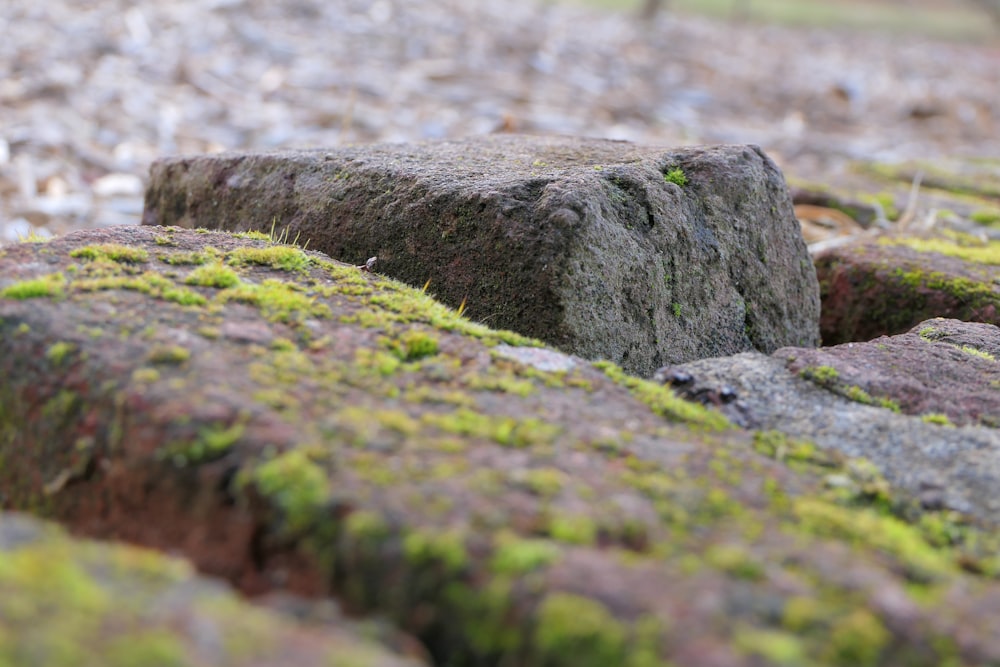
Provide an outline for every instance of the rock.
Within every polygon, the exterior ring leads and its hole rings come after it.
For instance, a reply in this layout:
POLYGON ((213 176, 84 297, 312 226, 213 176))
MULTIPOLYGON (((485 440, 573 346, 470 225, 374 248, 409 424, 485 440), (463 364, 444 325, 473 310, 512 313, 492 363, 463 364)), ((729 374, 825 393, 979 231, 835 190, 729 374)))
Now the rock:
POLYGON ((755 146, 670 149, 644 148, 624 142, 494 135, 461 141, 411 145, 381 145, 330 150, 165 158, 153 164, 143 223, 244 230, 275 230, 334 257, 355 265, 376 254, 380 272, 418 287, 428 284, 431 293, 454 307, 464 304, 469 318, 538 338, 582 357, 608 359, 639 375, 648 376, 662 364, 751 350, 771 351, 785 345, 817 344, 818 299, 813 270, 779 169, 755 146))
POLYGON ((967 514, 996 525, 1000 523, 1000 500, 993 491, 1000 482, 1000 393, 1000 368, 995 357, 1000 354, 1000 330, 996 326, 937 318, 919 324, 907 333, 866 342, 813 349, 784 348, 769 356, 751 353, 720 359, 703 360, 659 371, 658 376, 678 386, 677 376, 686 381, 679 389, 691 398, 720 405, 722 411, 746 427, 763 430, 771 429, 853 457, 862 457, 874 463, 889 482, 922 501, 967 514), (733 396, 727 403, 716 398, 726 386, 733 396))
POLYGON ((21 515, 0 512, 0 664, 97 667, 125 665, 190 665, 245 666, 314 665, 318 667, 341 664, 393 667, 415 666, 424 663, 394 655, 358 633, 326 624, 299 625, 280 615, 240 600, 222 583, 195 575, 189 562, 133 547, 105 545, 69 538, 62 529, 21 515))
POLYGON ((924 320, 938 316, 1000 325, 1000 291, 995 282, 996 266, 1000 261, 1000 241, 984 241, 972 236, 953 232, 951 237, 920 237, 909 235, 888 236, 851 243, 822 253, 814 259, 822 297, 821 334, 824 344, 828 345, 873 339, 878 336, 903 333, 924 320))
POLYGON ((205 573, 222 576, 246 593, 278 591, 333 597, 352 615, 376 614, 423 641, 435 664, 590 666, 667 663, 682 665, 840 664, 891 665, 987 664, 1000 661, 1000 642, 990 621, 1000 606, 996 559, 1000 537, 989 525, 964 524, 941 503, 914 506, 869 467, 775 433, 753 435, 656 384, 627 375, 610 362, 592 363, 541 347, 539 342, 465 320, 417 289, 291 246, 218 232, 128 226, 7 247, 0 259, 0 492, 3 506, 45 514, 88 536, 121 539, 185 555, 205 573))

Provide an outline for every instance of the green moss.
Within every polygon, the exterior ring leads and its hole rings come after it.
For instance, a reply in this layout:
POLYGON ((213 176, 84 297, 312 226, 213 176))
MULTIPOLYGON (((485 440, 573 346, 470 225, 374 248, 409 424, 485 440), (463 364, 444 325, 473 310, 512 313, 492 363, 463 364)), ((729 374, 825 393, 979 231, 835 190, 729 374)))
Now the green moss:
POLYGON ((976 348, 969 345, 962 345, 959 349, 964 353, 990 361, 997 361, 994 355, 988 352, 976 348))
POLYGON ((437 337, 427 332, 415 329, 404 332, 399 338, 390 341, 389 347, 402 361, 413 361, 438 354, 439 349, 439 342, 437 337))
POLYGON ((876 616, 864 609, 857 609, 838 621, 831 630, 829 641, 829 657, 835 664, 847 667, 869 667, 878 663, 880 655, 891 639, 891 635, 876 616))
POLYGON ((422 419, 424 423, 457 435, 478 437, 492 440, 502 445, 518 448, 551 443, 561 430, 558 426, 533 418, 519 420, 511 417, 484 415, 462 407, 452 412, 444 414, 430 413, 423 415, 422 419))
POLYGON ((300 248, 284 245, 277 245, 264 248, 245 247, 235 249, 227 254, 227 262, 236 266, 251 264, 266 266, 286 271, 303 271, 310 266, 311 260, 300 248))
POLYGON ((186 277, 184 282, 187 284, 207 287, 224 288, 234 287, 240 283, 240 279, 237 273, 231 268, 219 262, 215 262, 210 264, 205 264, 195 269, 186 277))
POLYGON ((157 255, 159 260, 171 265, 202 265, 212 260, 217 260, 221 258, 223 253, 214 247, 208 246, 201 251, 187 252, 177 252, 157 255))
POLYGON ((221 302, 234 301, 253 305, 261 309, 263 316, 272 321, 287 323, 300 322, 310 317, 329 317, 331 313, 328 306, 317 302, 315 298, 304 293, 293 283, 288 283, 273 279, 269 279, 258 285, 245 283, 223 290, 217 297, 221 302))
POLYGON ((187 348, 177 345, 160 345, 152 348, 148 354, 148 359, 152 364, 175 365, 182 364, 190 359, 191 353, 187 348))
POLYGON ((734 647, 741 653, 762 658, 770 665, 803 666, 809 663, 802 639, 790 633, 777 630, 744 629, 737 632, 734 638, 734 647))
POLYGON ((821 449, 811 442, 789 438, 786 434, 779 431, 772 430, 768 431, 758 431, 754 433, 753 442, 754 449, 759 453, 775 460, 790 463, 794 469, 798 464, 818 468, 829 468, 839 466, 840 462, 838 452, 821 449))
POLYGON ((673 421, 677 421, 699 426, 712 430, 727 430, 733 426, 725 416, 698 404, 681 399, 668 388, 662 385, 628 375, 619 366, 607 361, 594 362, 595 367, 602 371, 617 384, 628 388, 634 397, 648 406, 657 414, 673 421))
POLYGON ((940 553, 924 541, 918 530, 904 522, 873 510, 840 507, 828 502, 816 499, 800 498, 793 501, 793 512, 798 518, 803 529, 816 535, 834 538, 880 550, 894 557, 905 569, 907 575, 915 581, 932 581, 955 572, 955 568, 946 555, 940 553))
POLYGON ((940 413, 929 413, 921 415, 920 419, 926 423, 953 427, 954 425, 946 414, 940 413))
POLYGON ((224 455, 243 436, 245 429, 245 424, 240 421, 229 426, 220 424, 205 427, 199 431, 198 436, 193 442, 180 444, 173 444, 164 448, 161 455, 180 467, 190 464, 197 464, 217 459, 224 455))
POLYGON ((141 248, 135 248, 119 244, 109 243, 84 246, 70 252, 71 257, 90 260, 107 260, 118 263, 135 264, 146 262, 148 258, 148 252, 141 248))
POLYGON ((1000 224, 1000 209, 992 208, 985 208, 973 211, 969 216, 972 221, 978 224, 990 226, 994 226, 1000 224))
POLYGON ((672 312, 674 316, 679 318, 682 313, 682 307, 680 303, 674 302, 671 307, 672 312))
POLYGON ((518 475, 518 481, 527 488, 536 494, 543 497, 551 497, 557 495, 570 480, 565 473, 555 468, 537 468, 523 471, 518 475))
POLYGON ((65 342, 57 342, 50 346, 46 352, 46 358, 54 364, 58 366, 66 359, 68 355, 76 349, 76 346, 71 343, 65 342))
POLYGON ((61 297, 67 281, 61 272, 32 279, 17 282, 0 290, 0 298, 16 299, 21 300, 33 298, 61 297))
POLYGON ((272 241, 272 237, 270 234, 256 230, 251 230, 249 231, 237 232, 232 235, 236 237, 255 240, 272 241))
POLYGON ((343 524, 343 529, 346 535, 357 541, 379 540, 389 535, 389 528, 385 521, 380 514, 371 511, 357 510, 348 515, 343 524))
POLYGON ((549 519, 548 533, 555 540, 571 544, 590 545, 596 541, 597 535, 597 526, 592 519, 583 515, 555 514, 549 519))
POLYGON ((131 377, 133 382, 147 384, 154 383, 160 379, 160 373, 156 368, 144 367, 134 370, 131 377))
POLYGON ((300 448, 285 452, 271 460, 261 464, 251 471, 241 471, 237 484, 242 487, 252 483, 260 495, 270 500, 283 513, 286 529, 297 534, 309 526, 329 494, 330 485, 324 470, 312 460, 307 449, 300 448))
POLYGON ((817 367, 807 367, 802 369, 799 374, 802 378, 813 381, 819 384, 826 385, 833 383, 839 377, 839 373, 835 368, 828 366, 819 366, 817 367))
POLYGON ((744 546, 737 544, 721 544, 711 546, 704 554, 705 559, 708 564, 737 578, 749 580, 758 580, 764 578, 764 570, 761 564, 754 559, 752 555, 744 546))
POLYGON ((493 571, 500 574, 517 575, 526 573, 549 565, 558 560, 561 554, 561 548, 552 541, 540 539, 522 539, 508 533, 498 537, 498 542, 493 555, 490 566, 493 571))
POLYGON ((941 237, 930 238, 911 236, 882 237, 878 242, 887 245, 902 245, 913 249, 919 252, 931 252, 959 258, 967 261, 989 265, 1000 265, 1000 242, 992 241, 983 244, 971 246, 941 237))
POLYGON ((826 612, 822 603, 814 597, 808 596, 794 596, 785 601, 781 619, 782 626, 792 632, 803 633, 816 627, 824 620, 826 612))
POLYGON ((626 630, 600 602, 570 593, 556 592, 546 596, 539 607, 533 635, 534 644, 543 657, 538 663, 569 665, 576 667, 605 667, 624 664, 626 656, 626 630))
POLYGON ((146 630, 118 638, 110 642, 106 650, 107 667, 183 667, 189 664, 189 656, 181 641, 168 630, 146 630))
POLYGON ((86 278, 74 281, 70 284, 73 289, 81 291, 98 291, 116 289, 132 290, 186 306, 201 306, 206 304, 207 300, 199 294, 188 289, 177 286, 169 279, 158 273, 150 271, 137 276, 105 276, 94 278, 86 278))
POLYGON ((664 182, 672 183, 682 187, 688 184, 688 179, 684 171, 680 167, 676 167, 668 170, 664 175, 664 182))
POLYGON ((524 632, 519 626, 509 623, 508 619, 513 602, 511 578, 497 575, 484 585, 474 588, 457 581, 448 582, 444 590, 444 597, 450 608, 454 610, 453 621, 461 630, 462 635, 478 653, 489 655, 514 655, 525 642, 524 632))
POLYGON ((434 563, 443 566, 448 572, 456 572, 464 568, 468 561, 468 555, 466 549, 463 535, 456 530, 437 532, 430 530, 416 530, 408 533, 405 537, 403 543, 404 554, 411 563, 418 566, 434 563))

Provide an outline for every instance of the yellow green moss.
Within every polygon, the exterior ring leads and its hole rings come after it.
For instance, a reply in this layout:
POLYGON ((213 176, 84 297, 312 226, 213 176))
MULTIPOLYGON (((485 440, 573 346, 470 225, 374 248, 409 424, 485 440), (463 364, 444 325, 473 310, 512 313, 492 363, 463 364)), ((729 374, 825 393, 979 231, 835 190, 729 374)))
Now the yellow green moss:
POLYGON ((191 358, 191 352, 187 348, 177 345, 157 345, 150 350, 147 356, 148 360, 154 364, 169 365, 177 365, 182 364, 191 358))
POLYGON ((570 544, 591 545, 597 540, 597 526, 592 519, 584 515, 576 515, 557 513, 550 517, 548 525, 548 532, 552 539, 570 544))
POLYGON ((180 467, 190 464, 195 464, 213 460, 222 456, 243 436, 245 429, 245 424, 240 421, 228 426, 222 424, 207 426, 200 430, 194 442, 168 445, 157 452, 163 457, 168 459, 175 465, 180 467))
POLYGON ((811 498, 797 498, 792 503, 793 511, 803 529, 819 536, 835 538, 860 546, 864 545, 884 552, 890 555, 904 567, 908 576, 917 581, 933 581, 956 572, 955 566, 948 558, 929 545, 914 527, 900 520, 872 510, 857 508, 847 509, 822 500, 811 498))
POLYGON ((57 366, 62 364, 62 362, 77 348, 74 344, 66 342, 57 342, 50 346, 46 352, 46 358, 57 366))
POLYGON ((752 629, 748 628, 738 630, 733 640, 733 644, 737 651, 746 655, 757 656, 766 660, 768 665, 795 666, 804 667, 809 663, 803 640, 791 633, 778 630, 752 629))
POLYGON ((21 300, 35 298, 62 297, 66 283, 65 277, 61 272, 32 279, 17 282, 0 290, 0 297, 4 298, 21 300))
POLYGON ((533 636, 534 644, 543 657, 542 664, 559 664, 577 667, 605 667, 624 664, 626 656, 626 630, 600 602, 569 593, 558 592, 547 595, 540 605, 537 613, 533 636))
POLYGON ((561 557, 561 549, 557 544, 549 540, 537 539, 521 539, 511 533, 502 533, 496 537, 497 542, 495 550, 490 562, 490 566, 493 571, 500 574, 515 575, 523 574, 552 564, 561 557))
POLYGON ((283 514, 287 531, 298 533, 305 529, 314 521, 317 511, 329 495, 330 485, 325 471, 311 458, 308 449, 298 448, 283 453, 251 470, 241 471, 236 485, 243 487, 251 483, 261 495, 269 499, 283 514))
POLYGON ((989 265, 1000 265, 1000 242, 994 241, 982 242, 972 245, 941 237, 930 238, 910 236, 892 236, 880 238, 879 243, 885 245, 900 245, 908 247, 920 252, 931 252, 953 257, 972 262, 989 265))
POLYGON ((880 655, 889 643, 892 637, 877 616, 864 609, 856 609, 841 619, 833 626, 829 639, 829 658, 835 664, 847 667, 870 667, 878 663, 880 655))
POLYGON ((270 267, 286 271, 303 271, 311 265, 311 259, 299 248, 285 245, 275 245, 264 248, 247 247, 238 248, 227 253, 227 260, 229 264, 236 266, 251 264, 270 267))
POLYGON ((969 345, 962 345, 959 349, 966 354, 990 361, 997 361, 994 355, 986 351, 978 349, 969 345))
POLYGON ((273 279, 269 279, 260 284, 239 283, 241 284, 224 290, 216 297, 222 302, 233 301, 253 305, 261 309, 262 314, 271 321, 287 323, 300 322, 309 317, 325 318, 332 314, 327 304, 317 302, 316 298, 305 293, 297 285, 273 279))
POLYGON ((629 389, 633 396, 651 408, 653 412, 668 419, 706 428, 710 430, 727 430, 733 426, 724 415, 695 403, 681 399, 670 389, 660 384, 631 376, 618 366, 608 361, 594 362, 594 366, 603 372, 616 383, 629 389))
POLYGON ((422 420, 426 424, 457 435, 477 437, 493 440, 501 445, 518 448, 551 443, 562 429, 534 417, 520 420, 505 416, 492 416, 481 414, 464 408, 460 408, 449 413, 430 413, 423 415, 422 420))
POLYGON ((954 425, 946 414, 940 413, 927 413, 920 416, 922 421, 926 423, 953 427, 954 425))
POLYGON ((706 563, 737 578, 749 580, 758 580, 764 577, 764 567, 755 559, 745 546, 738 544, 718 544, 708 548, 704 555, 706 563))
POLYGON ((71 257, 89 260, 108 260, 114 262, 128 264, 136 264, 146 262, 148 258, 148 252, 143 249, 112 243, 85 246, 69 252, 71 257))
POLYGON ((438 354, 439 348, 439 340, 435 335, 418 329, 409 329, 397 338, 389 341, 388 345, 391 351, 403 361, 413 361, 438 354))
POLYGON ((456 572, 465 567, 469 559, 462 533, 455 530, 436 531, 428 529, 419 529, 408 532, 403 541, 403 548, 405 556, 411 564, 418 566, 432 564, 438 564, 450 572, 456 572))
POLYGON ((121 289, 135 291, 186 306, 201 306, 207 304, 207 299, 199 294, 183 287, 178 287, 174 282, 158 273, 151 271, 137 276, 108 276, 93 278, 83 278, 72 282, 71 286, 74 290, 85 291, 99 291, 115 289, 121 289))
POLYGON ((240 279, 237 273, 231 268, 219 262, 215 262, 208 264, 204 264, 191 272, 185 279, 186 284, 199 286, 219 288, 227 288, 236 286, 240 283, 240 279))

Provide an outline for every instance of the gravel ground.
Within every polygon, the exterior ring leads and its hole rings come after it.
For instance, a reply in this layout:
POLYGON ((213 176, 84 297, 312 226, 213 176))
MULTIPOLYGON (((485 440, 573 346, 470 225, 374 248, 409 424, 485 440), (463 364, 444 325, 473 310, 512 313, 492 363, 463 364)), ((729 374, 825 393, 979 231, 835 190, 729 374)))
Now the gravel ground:
POLYGON ((730 24, 666 13, 646 24, 631 16, 521 0, 338 0, 177 0, 170 2, 104 0, 5 0, 0 5, 0 220, 0 243, 22 236, 138 221, 148 163, 160 155, 239 149, 332 146, 371 141, 410 141, 481 134, 499 130, 611 137, 653 143, 754 142, 769 150, 792 176, 835 181, 849 159, 890 160, 964 154, 1000 156, 1000 45, 959 43, 821 30, 730 24))

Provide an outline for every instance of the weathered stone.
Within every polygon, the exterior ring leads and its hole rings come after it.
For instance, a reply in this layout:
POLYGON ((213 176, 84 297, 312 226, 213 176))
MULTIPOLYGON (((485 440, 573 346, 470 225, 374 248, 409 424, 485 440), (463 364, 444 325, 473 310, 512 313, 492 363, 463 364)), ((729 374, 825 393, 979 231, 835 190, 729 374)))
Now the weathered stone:
POLYGON ((139 665, 280 667, 289 664, 320 667, 339 665, 381 667, 415 667, 423 662, 398 656, 359 634, 327 623, 299 624, 284 616, 239 600, 223 583, 196 576, 190 563, 135 547, 107 545, 69 538, 61 529, 22 515, 0 512, 0 664, 7 666, 94 667, 121 667, 139 665))
POLYGON ((936 237, 888 236, 845 245, 822 253, 815 258, 816 271, 820 282, 822 303, 821 334, 824 344, 830 345, 901 333, 929 318, 940 317, 1000 324, 1000 291, 995 280, 1000 257, 1000 242, 980 240, 969 235, 955 235, 951 238, 936 237))
POLYGON ((124 539, 185 554, 199 567, 254 593, 279 589, 319 596, 333 594, 352 613, 376 612, 424 641, 436 664, 590 666, 669 663, 680 665, 894 665, 985 664, 1000 661, 1000 641, 991 624, 969 622, 1000 607, 996 557, 1000 536, 988 526, 961 526, 947 510, 912 505, 869 468, 773 433, 754 436, 651 382, 537 346, 537 342, 470 322, 413 288, 296 248, 219 233, 136 227, 74 234, 45 244, 26 243, 4 249, 0 264, 0 488, 4 504, 54 516, 83 534, 124 539))
POLYGON ((755 429, 771 429, 873 462, 891 483, 924 502, 974 515, 979 519, 1000 525, 1000 499, 994 491, 1000 483, 1000 433, 995 428, 1000 422, 1000 329, 993 325, 936 319, 921 323, 906 334, 818 349, 780 349, 771 356, 749 353, 726 358, 696 361, 659 372, 661 378, 683 373, 690 377, 680 390, 692 398, 716 397, 725 385, 736 393, 730 402, 716 401, 733 420, 755 429))
POLYGON ((333 257, 356 265, 377 254, 379 271, 418 287, 429 283, 432 294, 476 320, 534 337, 586 358, 605 358, 645 377, 662 364, 756 349, 769 352, 784 345, 816 345, 819 308, 815 279, 782 176, 776 165, 755 146, 668 149, 646 148, 623 142, 558 138, 497 136, 411 146, 383 145, 330 150, 165 158, 153 164, 143 223, 244 230, 275 229, 333 257))

